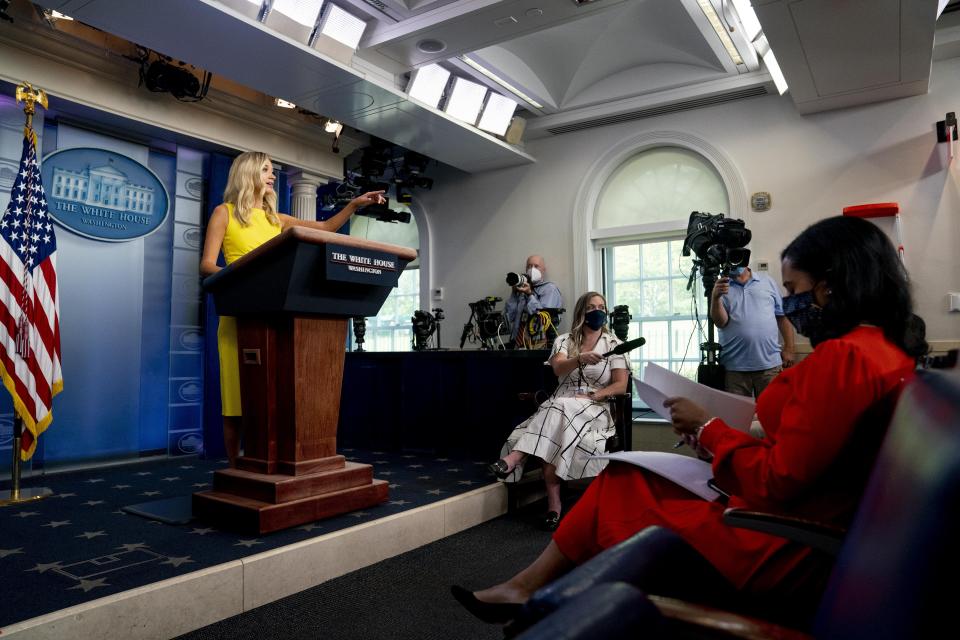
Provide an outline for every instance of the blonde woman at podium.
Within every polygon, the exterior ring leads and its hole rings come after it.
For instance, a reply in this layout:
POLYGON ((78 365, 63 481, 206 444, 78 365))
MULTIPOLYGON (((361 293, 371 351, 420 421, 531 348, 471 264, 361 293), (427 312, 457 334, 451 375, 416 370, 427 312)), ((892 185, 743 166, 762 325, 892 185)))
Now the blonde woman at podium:
MULTIPOLYGON (((276 212, 277 197, 274 188, 275 179, 272 162, 267 154, 260 152, 244 152, 232 162, 223 198, 224 202, 215 208, 208 223, 200 268, 201 275, 206 277, 222 269, 217 264, 218 255, 222 252, 227 265, 281 233, 284 229, 294 226, 301 226, 327 231, 337 231, 358 209, 371 204, 384 204, 383 191, 368 192, 352 200, 337 214, 325 221, 302 220, 276 212)), ((234 467, 240 451, 241 407, 236 321, 233 317, 221 316, 218 331, 222 409, 224 421, 224 442, 230 466, 234 467)))

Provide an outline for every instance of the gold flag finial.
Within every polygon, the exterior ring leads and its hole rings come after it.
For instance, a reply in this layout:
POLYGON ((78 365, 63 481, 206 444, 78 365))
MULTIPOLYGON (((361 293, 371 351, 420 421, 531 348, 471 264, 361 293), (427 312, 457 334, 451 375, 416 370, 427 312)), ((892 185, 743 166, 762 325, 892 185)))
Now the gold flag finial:
POLYGON ((24 82, 16 87, 16 99, 17 103, 24 102, 23 110, 26 115, 26 127, 31 129, 32 119, 36 109, 35 105, 38 103, 44 108, 48 108, 48 103, 46 93, 40 89, 36 89, 29 83, 24 82))

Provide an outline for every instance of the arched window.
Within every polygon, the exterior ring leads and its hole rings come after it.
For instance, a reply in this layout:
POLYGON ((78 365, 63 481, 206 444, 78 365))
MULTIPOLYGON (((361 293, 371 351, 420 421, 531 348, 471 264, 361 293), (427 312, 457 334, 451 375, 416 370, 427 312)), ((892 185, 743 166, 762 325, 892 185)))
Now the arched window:
POLYGON ((600 192, 594 213, 592 241, 601 263, 602 286, 611 309, 619 305, 628 305, 631 316, 629 338, 644 336, 646 344, 631 354, 634 373, 639 377, 648 361, 693 378, 700 360, 694 301, 702 318, 707 311, 707 305, 697 278, 694 287, 687 290, 693 258, 681 256, 686 227, 691 211, 729 214, 730 206, 725 182, 713 164, 700 154, 682 147, 661 146, 647 149, 629 157, 610 173, 600 192))
MULTIPOLYGON (((377 316, 367 318, 364 349, 368 351, 409 351, 412 347, 412 336, 411 319, 415 310, 420 309, 421 289, 421 266, 419 257, 408 265, 400 277, 397 287, 392 290, 377 316)), ((384 222, 362 215, 353 216, 350 221, 350 235, 403 246, 420 250, 420 232, 416 218, 408 205, 391 202, 392 210, 411 213, 410 223, 394 223, 384 222)))

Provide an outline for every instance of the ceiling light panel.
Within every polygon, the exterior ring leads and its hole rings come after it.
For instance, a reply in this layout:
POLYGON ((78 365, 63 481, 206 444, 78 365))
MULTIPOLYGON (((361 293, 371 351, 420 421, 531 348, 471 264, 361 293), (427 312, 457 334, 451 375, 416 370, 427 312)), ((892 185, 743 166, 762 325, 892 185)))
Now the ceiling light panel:
POLYGON ((431 64, 416 70, 412 73, 407 92, 413 98, 433 107, 438 106, 451 74, 445 69, 435 64, 431 64))
POLYGON ((362 37, 366 27, 366 22, 354 16, 336 5, 330 4, 325 11, 320 23, 320 32, 355 50, 362 37))
POLYGON ((467 56, 463 55, 460 60, 503 87, 535 108, 542 109, 543 105, 524 93, 504 79, 494 73, 476 61, 467 56))
POLYGON ((283 14, 301 25, 308 27, 313 27, 316 21, 324 0, 274 0, 272 10, 283 14))
POLYGON ((510 124, 517 105, 515 101, 495 93, 491 92, 489 95, 481 117, 478 126, 481 129, 500 136, 505 134, 510 124))
POLYGON ((480 111, 487 91, 486 87, 477 83, 458 77, 454 81, 450 97, 443 111, 454 117, 471 124, 475 124, 480 111))
POLYGON ((734 64, 739 65, 744 64, 743 60, 728 34, 726 27, 720 19, 710 0, 697 0, 698 4, 719 38, 724 48, 727 52, 734 64))

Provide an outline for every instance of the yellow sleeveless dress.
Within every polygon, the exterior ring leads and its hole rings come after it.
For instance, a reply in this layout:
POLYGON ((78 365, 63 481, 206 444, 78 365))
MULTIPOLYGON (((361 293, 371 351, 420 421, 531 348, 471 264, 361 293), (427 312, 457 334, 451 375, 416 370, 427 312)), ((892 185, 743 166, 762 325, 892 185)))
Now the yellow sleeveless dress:
MULTIPOLYGON (((218 329, 218 346, 220 366, 220 379, 222 406, 222 416, 242 416, 240 390, 236 318, 228 316, 221 316, 218 329)), ((221 248, 227 265, 279 234, 283 228, 271 223, 262 209, 256 208, 251 210, 250 226, 242 227, 234 215, 234 205, 228 202, 228 222, 221 248)))

